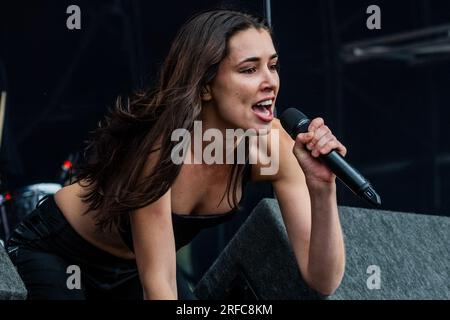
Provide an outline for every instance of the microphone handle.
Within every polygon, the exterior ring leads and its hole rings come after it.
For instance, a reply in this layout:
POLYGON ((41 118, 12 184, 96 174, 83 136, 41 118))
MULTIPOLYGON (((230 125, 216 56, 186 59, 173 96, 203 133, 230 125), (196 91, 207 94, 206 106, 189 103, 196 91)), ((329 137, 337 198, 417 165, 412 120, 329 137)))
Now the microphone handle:
POLYGON ((380 197, 367 179, 366 179, 339 154, 336 150, 332 150, 331 152, 325 155, 320 155, 319 158, 334 174, 354 193, 365 200, 369 202, 372 206, 379 207, 381 204, 381 199, 380 197))
POLYGON ((320 155, 319 158, 342 182, 356 194, 358 194, 361 189, 365 187, 368 182, 361 174, 346 161, 344 159, 336 150, 333 150, 329 153, 324 155, 320 155))

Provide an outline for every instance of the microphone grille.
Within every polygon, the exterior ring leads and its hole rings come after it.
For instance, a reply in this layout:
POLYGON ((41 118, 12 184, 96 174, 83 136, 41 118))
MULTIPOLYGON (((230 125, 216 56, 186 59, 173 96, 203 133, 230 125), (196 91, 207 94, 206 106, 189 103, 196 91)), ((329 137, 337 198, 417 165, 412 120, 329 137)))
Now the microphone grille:
POLYGON ((281 114, 280 119, 281 124, 286 131, 288 133, 292 136, 295 132, 295 129, 301 121, 306 120, 308 120, 308 117, 296 108, 288 108, 281 114))

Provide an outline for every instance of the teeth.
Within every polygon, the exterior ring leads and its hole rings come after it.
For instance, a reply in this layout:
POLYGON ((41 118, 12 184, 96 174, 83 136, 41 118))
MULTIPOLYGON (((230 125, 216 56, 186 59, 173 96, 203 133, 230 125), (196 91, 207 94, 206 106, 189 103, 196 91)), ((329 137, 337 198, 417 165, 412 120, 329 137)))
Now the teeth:
POLYGON ((268 100, 266 100, 261 102, 256 105, 260 106, 267 106, 272 105, 273 101, 270 99, 268 100))

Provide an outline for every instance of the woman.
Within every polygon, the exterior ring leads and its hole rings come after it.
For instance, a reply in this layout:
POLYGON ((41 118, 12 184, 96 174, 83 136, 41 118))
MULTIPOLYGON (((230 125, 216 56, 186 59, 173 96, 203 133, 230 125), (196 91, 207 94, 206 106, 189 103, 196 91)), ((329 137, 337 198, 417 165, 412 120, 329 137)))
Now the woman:
MULTIPOLYGON (((190 19, 177 34, 161 72, 159 85, 152 93, 141 95, 129 103, 119 103, 97 130, 87 149, 87 162, 79 169, 76 183, 67 186, 45 200, 19 225, 8 244, 8 251, 27 287, 30 298, 47 299, 121 298, 178 299, 176 264, 176 250, 187 243, 203 228, 228 220, 236 210, 246 181, 270 181, 273 185, 288 233, 302 276, 312 289, 326 295, 334 291, 342 279, 345 261, 343 240, 336 202, 335 175, 314 158, 336 149, 345 156, 346 148, 334 137, 320 117, 312 121, 307 134, 299 134, 294 142, 272 115, 279 88, 278 59, 269 28, 260 20, 239 12, 219 10, 199 14, 190 19), (269 153, 279 152, 279 169, 271 174, 261 174, 264 164, 259 161, 252 165, 214 163, 175 164, 172 157, 177 142, 171 139, 173 131, 182 127, 192 134, 195 120, 201 121, 203 131, 214 128, 224 133, 228 129, 252 130, 267 138, 269 153), (275 144, 270 143, 275 132, 279 133, 275 144), (77 284, 76 271, 82 276, 77 284)), ((236 147, 232 153, 236 159, 236 147)))

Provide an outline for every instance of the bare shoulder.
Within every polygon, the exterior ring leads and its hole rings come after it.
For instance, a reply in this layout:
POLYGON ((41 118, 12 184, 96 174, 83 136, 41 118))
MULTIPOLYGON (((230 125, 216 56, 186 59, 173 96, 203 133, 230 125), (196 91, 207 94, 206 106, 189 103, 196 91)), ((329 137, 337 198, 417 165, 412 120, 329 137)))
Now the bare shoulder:
POLYGON ((262 181, 266 181, 275 182, 288 176, 294 170, 296 171, 301 170, 299 165, 292 151, 294 146, 294 141, 282 126, 280 120, 275 117, 272 122, 272 129, 263 142, 267 143, 267 147, 269 158, 269 160, 264 162, 269 164, 263 164, 260 157, 258 155, 257 162, 252 167, 252 180, 257 182, 262 181), (265 170, 264 168, 268 169, 272 166, 272 170, 265 170))

